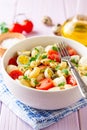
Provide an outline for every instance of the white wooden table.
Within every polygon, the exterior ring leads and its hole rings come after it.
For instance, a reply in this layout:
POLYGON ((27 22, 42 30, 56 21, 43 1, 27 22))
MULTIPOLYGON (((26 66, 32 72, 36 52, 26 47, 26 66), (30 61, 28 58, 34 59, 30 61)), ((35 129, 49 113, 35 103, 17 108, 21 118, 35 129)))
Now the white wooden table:
MULTIPOLYGON (((12 21, 15 13, 26 13, 29 18, 33 21, 34 25, 34 29, 32 33, 28 35, 30 36, 39 35, 53 35, 52 31, 52 27, 47 27, 42 24, 42 18, 47 15, 51 17, 52 19, 54 24, 63 23, 65 19, 70 17, 71 16, 75 15, 77 1, 75 0, 19 0, 17 4, 16 5, 16 0, 0 0, 0 22, 2 22, 3 21, 9 23, 7 24, 11 24, 12 21)), ((87 130, 87 107, 85 107, 76 112, 71 114, 68 116, 62 119, 58 122, 42 130, 87 130)), ((30 126, 16 116, 14 113, 9 110, 7 106, 0 102, 0 130, 33 130, 30 126)))

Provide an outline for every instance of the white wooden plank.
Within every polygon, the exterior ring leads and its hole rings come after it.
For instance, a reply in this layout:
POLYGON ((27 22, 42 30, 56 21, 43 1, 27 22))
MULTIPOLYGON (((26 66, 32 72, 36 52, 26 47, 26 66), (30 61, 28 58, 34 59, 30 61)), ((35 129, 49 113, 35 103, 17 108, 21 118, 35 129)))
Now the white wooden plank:
POLYGON ((0 102, 0 113, 1 115, 1 110, 2 104, 0 100, 0 102))
POLYGON ((30 126, 16 116, 14 113, 10 111, 11 110, 7 108, 9 107, 6 107, 3 103, 2 105, 1 117, 0 126, 0 130, 33 130, 30 126))
POLYGON ((79 129, 78 118, 78 113, 76 112, 74 113, 73 113, 66 117, 62 119, 58 122, 52 125, 47 128, 43 129, 44 130, 81 130, 79 129))
POLYGON ((87 130, 87 106, 79 110, 79 122, 81 130, 87 130))
POLYGON ((76 15, 77 5, 77 0, 64 0, 65 10, 66 19, 76 15))

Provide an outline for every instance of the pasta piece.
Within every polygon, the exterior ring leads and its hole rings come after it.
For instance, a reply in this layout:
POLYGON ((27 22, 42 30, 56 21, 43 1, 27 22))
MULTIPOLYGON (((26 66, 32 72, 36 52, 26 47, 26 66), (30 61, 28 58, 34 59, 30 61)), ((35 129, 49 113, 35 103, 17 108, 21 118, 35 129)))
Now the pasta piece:
POLYGON ((35 67, 32 71, 29 76, 31 78, 37 78, 37 77, 40 73, 40 68, 39 67, 35 67))
POLYGON ((51 68, 50 69, 49 67, 45 69, 44 76, 47 78, 51 78, 54 73, 51 68))
POLYGON ((39 81, 43 79, 44 79, 44 73, 40 73, 37 77, 38 82, 39 81))
POLYGON ((33 48, 31 52, 31 56, 33 57, 39 53, 43 53, 44 52, 44 48, 42 46, 38 46, 34 48, 33 48))
POLYGON ((41 62, 43 65, 50 65, 50 61, 49 63, 50 60, 46 58, 47 59, 42 59, 41 62))
POLYGON ((50 62, 50 67, 53 68, 57 68, 55 67, 59 64, 58 63, 53 61, 54 62, 50 62))
POLYGON ((28 80, 22 79, 24 78, 19 78, 20 83, 24 85, 25 86, 31 87, 31 86, 28 80))
POLYGON ((59 69, 63 69, 68 67, 67 62, 62 61, 59 65, 59 69))
POLYGON ((31 72, 33 72, 29 69, 26 71, 25 71, 24 75, 28 77, 29 77, 31 72))
POLYGON ((28 70, 28 68, 22 65, 20 65, 19 64, 18 69, 23 73, 28 70))
POLYGON ((79 61, 79 65, 81 66, 85 66, 86 65, 87 67, 87 56, 83 56, 85 57, 81 57, 81 59, 79 61))
POLYGON ((82 79, 87 86, 87 76, 82 76, 82 79))
POLYGON ((40 60, 35 60, 37 61, 32 61, 30 64, 31 69, 32 68, 36 67, 40 64, 40 60))
POLYGON ((35 78, 31 78, 31 79, 30 83, 32 87, 35 87, 38 83, 37 79, 35 78))

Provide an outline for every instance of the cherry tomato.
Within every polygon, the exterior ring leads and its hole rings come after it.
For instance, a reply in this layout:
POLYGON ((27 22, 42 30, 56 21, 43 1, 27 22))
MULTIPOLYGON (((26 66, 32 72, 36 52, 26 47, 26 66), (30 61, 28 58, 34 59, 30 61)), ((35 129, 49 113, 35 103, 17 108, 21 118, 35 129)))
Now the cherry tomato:
POLYGON ((76 50, 68 46, 67 49, 69 53, 70 56, 74 55, 78 55, 77 54, 76 50))
POLYGON ((56 60, 54 61, 60 62, 60 56, 58 52, 54 50, 49 50, 48 53, 48 58, 52 60, 56 60))
POLYGON ((54 87, 53 81, 51 79, 47 78, 44 79, 39 82, 40 83, 37 87, 36 85, 36 89, 43 90, 47 90, 53 87, 54 87))
POLYGON ((20 71, 18 70, 14 70, 9 73, 9 74, 14 80, 17 79, 18 79, 18 77, 23 75, 24 74, 20 71))
POLYGON ((21 24, 17 23, 14 23, 11 29, 10 28, 10 32, 15 32, 22 33, 23 29, 21 24))
POLYGON ((66 78, 67 84, 71 84, 73 86, 77 85, 75 78, 71 75, 70 75, 66 78))
POLYGON ((8 65, 16 65, 17 66, 16 58, 17 59, 16 57, 13 57, 9 59, 8 65))
POLYGON ((33 28, 33 23, 29 20, 24 20, 23 25, 22 24, 23 31, 25 31, 27 33, 31 32, 33 28))

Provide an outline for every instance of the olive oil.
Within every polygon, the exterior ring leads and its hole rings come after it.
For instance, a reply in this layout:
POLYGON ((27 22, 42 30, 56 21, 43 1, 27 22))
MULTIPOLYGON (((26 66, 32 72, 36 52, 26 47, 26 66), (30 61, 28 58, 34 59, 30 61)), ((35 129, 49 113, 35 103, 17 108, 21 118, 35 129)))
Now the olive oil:
POLYGON ((66 20, 62 26, 61 33, 62 35, 68 38, 74 39, 74 40, 78 41, 84 45, 87 46, 87 17, 83 16, 80 16, 76 19, 77 18, 73 19, 73 18, 66 20))

